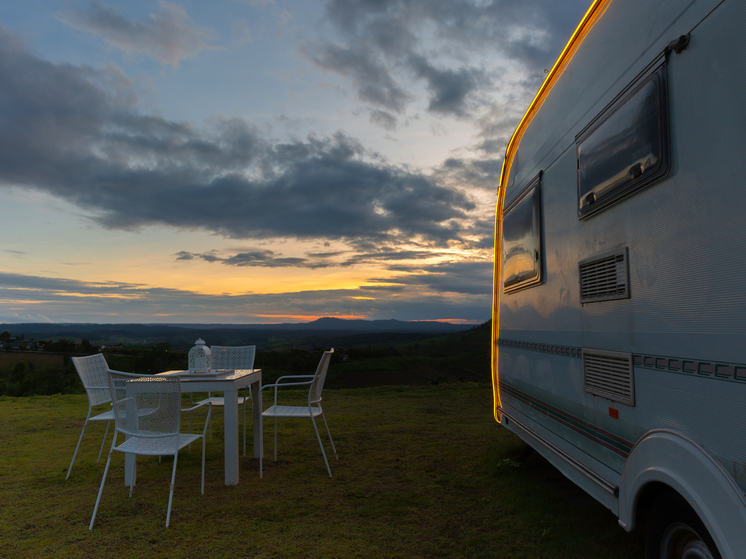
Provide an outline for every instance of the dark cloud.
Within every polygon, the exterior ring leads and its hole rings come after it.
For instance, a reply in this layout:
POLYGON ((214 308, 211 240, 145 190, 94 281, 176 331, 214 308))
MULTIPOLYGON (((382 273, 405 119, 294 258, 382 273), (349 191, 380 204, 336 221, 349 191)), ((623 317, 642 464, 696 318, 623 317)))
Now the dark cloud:
POLYGON ((396 129, 398 120, 395 116, 388 112, 383 110, 375 109, 370 112, 370 120, 371 122, 380 126, 387 130, 392 131, 396 129))
POLYGON ((200 259, 209 262, 218 262, 226 265, 240 267, 267 267, 271 268, 286 267, 317 268, 330 266, 322 260, 309 261, 307 258, 287 257, 278 257, 272 250, 255 250, 253 251, 241 252, 233 255, 224 257, 218 255, 216 251, 212 251, 205 253, 194 253, 183 251, 176 254, 176 260, 189 260, 200 259))
POLYGON ((589 4, 589 0, 495 0, 486 2, 471 0, 328 0, 326 7, 326 18, 341 40, 336 44, 325 38, 320 40, 312 60, 323 68, 348 76, 355 86, 361 100, 400 113, 409 97, 408 75, 424 81, 430 95, 428 111, 463 117, 470 115, 483 104, 480 93, 489 94, 491 83, 501 81, 501 76, 490 76, 486 70, 465 64, 475 53, 518 62, 529 71, 541 72, 551 65, 589 4))
POLYGON ((181 60, 192 57, 205 50, 217 48, 209 44, 212 33, 204 29, 198 29, 183 8, 173 3, 160 0, 158 13, 149 15, 146 21, 133 21, 111 6, 98 2, 92 2, 87 9, 69 12, 61 14, 62 21, 75 28, 101 37, 104 41, 128 54, 139 53, 150 57, 162 63, 177 67, 181 60))
POLYGON ((426 266, 414 266, 406 265, 389 267, 394 271, 407 272, 407 274, 393 279, 389 278, 383 278, 376 280, 369 280, 421 288, 443 294, 452 293, 471 295, 490 296, 492 292, 492 282, 493 264, 488 261, 477 262, 463 261, 459 262, 449 262, 426 266))
POLYGON ((368 252, 361 252, 353 255, 340 264, 343 266, 352 266, 363 263, 376 262, 381 262, 388 263, 402 261, 416 260, 433 258, 441 255, 437 251, 427 250, 401 250, 394 247, 384 247, 374 251, 368 252))
POLYGON ((542 68, 548 57, 556 56, 590 4, 590 0, 494 0, 490 1, 466 0, 328 0, 326 8, 327 18, 336 28, 352 40, 370 36, 380 38, 378 43, 382 48, 412 51, 417 46, 422 31, 431 29, 435 40, 448 49, 463 45, 471 48, 490 49, 494 52, 525 63, 531 67, 542 68))
POLYGON ((0 185, 31 187, 57 195, 94 213, 94 219, 106 227, 129 229, 158 225, 204 230, 235 238, 264 237, 325 238, 379 244, 420 237, 438 245, 460 240, 461 224, 476 205, 465 193, 406 168, 390 165, 368 154, 358 142, 340 133, 330 138, 311 137, 283 143, 269 143, 252 125, 238 118, 217 120, 206 129, 137 112, 136 99, 117 72, 43 61, 30 53, 12 33, 0 28, 0 185))
POLYGON ((350 77, 355 85, 359 99, 364 102, 383 107, 395 112, 401 112, 410 97, 393 79, 385 65, 362 48, 350 47, 343 47, 331 44, 326 44, 317 49, 310 58, 322 68, 350 77))
POLYGON ((429 112, 465 117, 469 112, 469 100, 473 93, 479 85, 488 81, 483 71, 466 68, 461 68, 457 70, 445 69, 437 69, 421 56, 411 55, 410 60, 411 67, 417 76, 426 80, 428 89, 431 95, 428 108, 429 112))
POLYGON ((440 168, 435 172, 440 181, 455 184, 468 185, 471 187, 476 187, 495 192, 496 193, 502 166, 502 158, 474 159, 448 158, 443 163, 440 168))
POLYGON ((309 268, 348 267, 375 262, 387 264, 404 261, 412 261, 435 258, 447 254, 432 250, 404 250, 393 247, 379 247, 375 250, 363 252, 341 251, 325 253, 307 253, 308 258, 292 257, 284 257, 271 250, 254 250, 238 252, 230 256, 221 256, 217 250, 200 253, 194 253, 187 251, 181 251, 175 254, 177 261, 203 260, 211 263, 216 262, 231 266, 248 267, 288 267, 309 268))

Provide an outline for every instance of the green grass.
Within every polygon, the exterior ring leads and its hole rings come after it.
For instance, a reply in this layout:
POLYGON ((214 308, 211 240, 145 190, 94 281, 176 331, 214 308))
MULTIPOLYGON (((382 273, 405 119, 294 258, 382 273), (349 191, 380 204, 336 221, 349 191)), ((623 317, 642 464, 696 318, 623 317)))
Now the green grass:
MULTIPOLYGON (((138 484, 131 499, 123 483, 123 455, 115 454, 93 532, 87 529, 106 460, 95 463, 104 428, 101 424, 90 425, 69 480, 64 479, 86 411, 85 395, 0 398, 0 457, 0 557, 230 557, 407 558, 430 557, 492 558, 629 558, 642 556, 641 537, 624 533, 614 516, 536 456, 523 463, 515 461, 525 445, 491 418, 491 386, 484 384, 442 384, 422 387, 388 387, 325 391, 324 405, 340 458, 335 461, 327 445, 334 477, 329 479, 309 421, 280 421, 278 463, 272 462, 272 423, 265 424, 265 474, 259 480, 257 459, 241 456, 241 484, 230 488, 223 484, 222 411, 215 411, 214 439, 208 442, 205 496, 199 495, 200 453, 198 446, 179 455, 171 527, 164 528, 171 461, 143 458, 138 459, 138 484)), ((303 393, 291 395, 300 402, 303 393)))

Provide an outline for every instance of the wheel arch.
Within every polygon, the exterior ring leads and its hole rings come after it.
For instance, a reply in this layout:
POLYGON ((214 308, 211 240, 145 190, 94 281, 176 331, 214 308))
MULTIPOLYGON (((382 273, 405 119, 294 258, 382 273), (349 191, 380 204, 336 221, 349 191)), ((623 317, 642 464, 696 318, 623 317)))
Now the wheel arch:
POLYGON ((687 501, 709 532, 723 558, 737 558, 736 551, 746 549, 746 498, 732 477, 718 461, 700 444, 683 434, 671 430, 659 429, 648 432, 635 445, 630 453, 622 473, 619 494, 619 523, 626 531, 631 531, 646 514, 653 502, 663 491, 674 491, 687 501))

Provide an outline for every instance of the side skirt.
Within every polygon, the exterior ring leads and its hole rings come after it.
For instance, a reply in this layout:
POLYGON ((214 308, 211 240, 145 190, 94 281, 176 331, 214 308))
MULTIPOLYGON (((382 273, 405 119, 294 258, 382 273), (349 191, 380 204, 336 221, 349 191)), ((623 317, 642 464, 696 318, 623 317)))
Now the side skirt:
POLYGON ((543 446, 557 457, 573 468, 579 473, 605 492, 615 497, 619 497, 619 487, 606 480, 578 461, 569 454, 541 435, 528 427, 501 409, 500 412, 507 421, 503 420, 507 427, 511 422, 530 438, 535 440, 529 441, 536 449, 537 443, 543 446))

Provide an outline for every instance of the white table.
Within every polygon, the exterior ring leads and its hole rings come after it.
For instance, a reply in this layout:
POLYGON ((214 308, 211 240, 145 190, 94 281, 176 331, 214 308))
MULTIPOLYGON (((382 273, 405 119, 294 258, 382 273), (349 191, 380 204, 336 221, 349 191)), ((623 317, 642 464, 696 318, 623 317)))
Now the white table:
MULTIPOLYGON (((159 374, 166 375, 180 375, 181 380, 182 392, 222 392, 224 396, 224 442, 225 464, 225 485, 237 485, 239 481, 239 449, 238 408, 237 399, 239 390, 251 385, 253 422, 254 450, 254 458, 261 458, 263 452, 262 425, 261 382, 262 373, 261 369, 245 370, 236 370, 226 375, 214 376, 202 375, 185 371, 169 371, 159 374)), ((127 454, 125 460, 125 485, 130 485, 135 472, 135 456, 127 454)))

